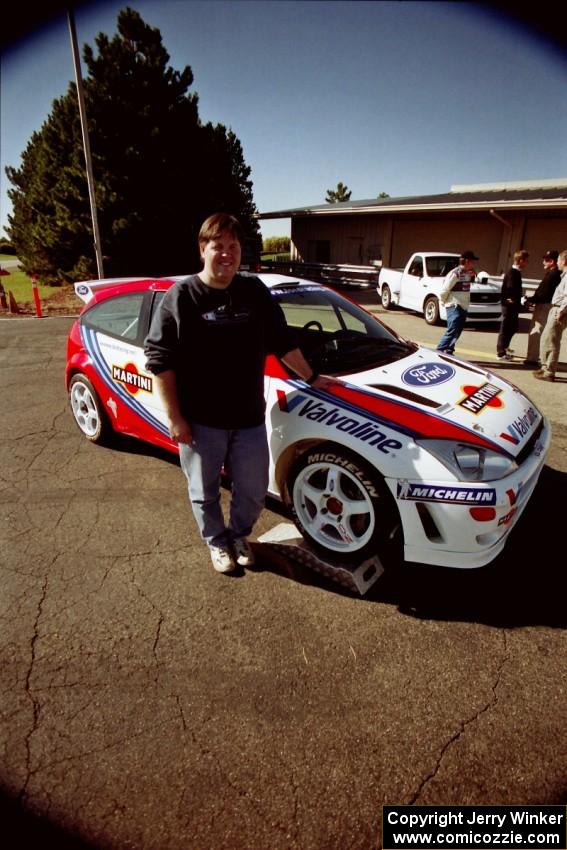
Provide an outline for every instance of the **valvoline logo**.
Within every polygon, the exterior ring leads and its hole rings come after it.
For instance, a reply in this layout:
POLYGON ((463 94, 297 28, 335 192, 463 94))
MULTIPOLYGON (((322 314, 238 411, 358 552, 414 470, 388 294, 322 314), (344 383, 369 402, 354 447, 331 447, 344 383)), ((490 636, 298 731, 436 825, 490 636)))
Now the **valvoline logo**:
POLYGON ((453 367, 444 363, 424 363, 407 368, 402 374, 402 381, 407 385, 415 387, 421 387, 441 384, 453 378, 456 373, 453 367))

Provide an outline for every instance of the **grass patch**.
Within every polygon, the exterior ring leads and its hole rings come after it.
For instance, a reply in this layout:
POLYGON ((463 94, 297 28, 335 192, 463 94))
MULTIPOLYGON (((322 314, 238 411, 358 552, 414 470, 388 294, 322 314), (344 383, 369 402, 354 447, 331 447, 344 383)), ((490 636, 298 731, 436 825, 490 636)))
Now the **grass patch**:
MULTIPOLYGON (((16 258, 12 255, 0 254, 0 265, 10 274, 1 276, 0 281, 8 298, 8 292, 11 291, 19 307, 26 305, 34 305, 34 299, 31 278, 18 268, 5 269, 5 262, 16 258)), ((72 286, 66 285, 55 287, 44 285, 38 281, 37 286, 42 307, 49 307, 50 303, 59 307, 63 301, 68 301, 71 306, 76 307, 80 305, 80 301, 75 295, 72 286)))
MULTIPOLYGON (((18 304, 33 303, 33 295, 31 279, 24 272, 19 269, 10 268, 5 270, 11 273, 0 277, 0 282, 4 288, 7 296, 10 290, 18 304)), ((56 286, 46 286, 38 281, 37 288, 42 304, 56 295, 62 287, 56 286)), ((0 265, 4 269, 6 260, 14 260, 15 257, 5 254, 0 254, 0 265)))

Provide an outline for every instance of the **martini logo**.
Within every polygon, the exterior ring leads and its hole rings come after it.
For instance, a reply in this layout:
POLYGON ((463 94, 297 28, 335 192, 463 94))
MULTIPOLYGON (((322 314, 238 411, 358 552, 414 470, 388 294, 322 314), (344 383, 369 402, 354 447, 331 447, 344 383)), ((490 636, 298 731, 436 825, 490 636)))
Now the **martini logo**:
POLYGON ((135 364, 129 362, 123 367, 112 365, 112 376, 113 380, 118 382, 125 386, 128 392, 135 396, 141 390, 149 393, 153 393, 153 386, 152 377, 147 375, 140 375, 135 364))
POLYGON ((458 402, 459 406, 478 416, 487 405, 494 408, 501 408, 505 405, 498 397, 502 391, 502 389, 490 383, 485 383, 480 386, 475 386, 465 385, 462 389, 465 394, 463 399, 458 402))
POLYGON ((451 366, 447 364, 435 363, 425 363, 407 369, 403 372, 401 377, 403 382, 407 385, 417 387, 421 387, 437 385, 441 384, 451 379, 455 374, 455 369, 451 366))

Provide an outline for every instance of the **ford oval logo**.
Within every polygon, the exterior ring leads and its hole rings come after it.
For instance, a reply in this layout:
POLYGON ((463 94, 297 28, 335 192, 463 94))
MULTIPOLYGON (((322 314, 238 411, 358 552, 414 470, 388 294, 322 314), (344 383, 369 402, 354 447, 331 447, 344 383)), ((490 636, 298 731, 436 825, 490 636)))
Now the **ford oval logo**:
POLYGON ((83 285, 79 285, 76 290, 79 295, 83 295, 88 294, 89 290, 88 286, 83 285))
POLYGON ((443 383, 451 379, 455 374, 455 369, 451 366, 447 364, 435 363, 424 363, 412 367, 405 370, 402 375, 402 381, 407 385, 417 387, 429 386, 443 383))

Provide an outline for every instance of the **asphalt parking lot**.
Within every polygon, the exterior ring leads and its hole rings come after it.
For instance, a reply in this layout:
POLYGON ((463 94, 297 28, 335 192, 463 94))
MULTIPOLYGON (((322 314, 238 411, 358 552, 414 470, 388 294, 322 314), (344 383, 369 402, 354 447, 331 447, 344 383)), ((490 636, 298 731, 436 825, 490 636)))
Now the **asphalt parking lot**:
MULTIPOLYGON (((489 364, 518 384, 553 421, 553 446, 536 492, 503 554, 486 569, 462 572, 409 565, 379 580, 364 598, 300 566, 261 554, 258 566, 235 579, 215 574, 197 537, 185 496, 183 477, 175 459, 125 439, 110 450, 88 444, 68 413, 63 377, 68 318, 6 320, 0 323, 1 525, 1 812, 4 831, 16 830, 19 847, 90 848, 120 850, 367 850, 379 847, 382 804, 550 804, 567 802, 566 582, 564 535, 567 471, 567 366, 555 384, 539 383, 517 363, 493 364, 495 330, 465 330, 458 353, 489 364)), ((441 332, 416 317, 397 313, 383 317, 405 335, 433 345, 441 332)), ((286 519, 270 504, 256 529, 258 537, 286 519)))

